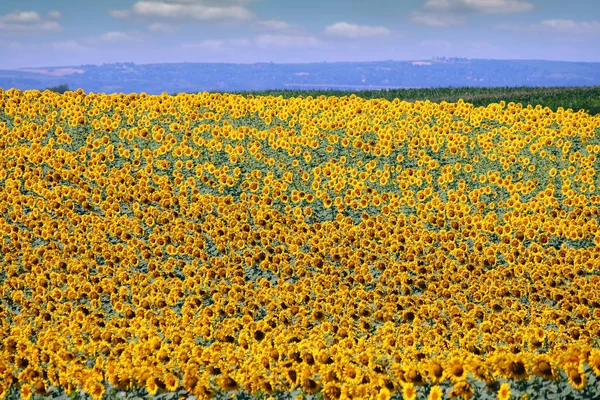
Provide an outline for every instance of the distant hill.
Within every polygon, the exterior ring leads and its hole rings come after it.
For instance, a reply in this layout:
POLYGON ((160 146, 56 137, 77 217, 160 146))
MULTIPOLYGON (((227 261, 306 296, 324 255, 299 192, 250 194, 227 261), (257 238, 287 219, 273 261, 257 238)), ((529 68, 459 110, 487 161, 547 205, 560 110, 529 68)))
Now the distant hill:
POLYGON ((471 87, 570 86, 600 86, 600 63, 588 63, 527 60, 442 59, 405 61, 355 62, 291 64, 260 63, 256 64, 192 63, 151 64, 139 65, 131 63, 34 68, 14 70, 0 70, 0 87, 5 89, 14 88, 23 90, 32 89, 40 90, 65 84, 72 90, 81 88, 86 92, 122 93, 143 92, 150 94, 209 91, 231 92, 242 91, 258 91, 274 89, 328 89, 361 90, 392 88, 471 87))

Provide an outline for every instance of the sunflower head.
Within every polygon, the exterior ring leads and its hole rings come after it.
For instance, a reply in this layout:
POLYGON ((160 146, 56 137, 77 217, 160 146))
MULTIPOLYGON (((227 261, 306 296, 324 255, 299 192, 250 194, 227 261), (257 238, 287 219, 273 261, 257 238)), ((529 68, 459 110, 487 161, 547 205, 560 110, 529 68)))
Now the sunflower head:
POLYGON ((402 391, 403 399, 408 400, 412 400, 416 399, 417 394, 417 390, 416 389, 412 383, 408 383, 404 385, 402 391))
POLYGON ((596 376, 600 376, 600 350, 598 349, 592 349, 588 358, 588 363, 596 376))
POLYGON ((507 383, 502 383, 498 392, 498 399, 501 400, 509 400, 511 395, 510 385, 507 383))
POLYGON ((583 389, 587 382, 587 377, 584 371, 580 368, 571 367, 567 370, 569 383, 573 386, 574 389, 579 390, 583 389))
POLYGON ((460 381, 455 384, 449 395, 450 398, 457 397, 459 397, 463 399, 469 399, 474 396, 473 395, 473 390, 469 383, 465 381, 460 381))
POLYGON ((465 368, 461 359, 455 357, 450 359, 447 364, 445 368, 444 368, 452 382, 457 382, 465 380, 467 377, 467 372, 465 368))
POLYGON ((536 359, 533 365, 532 371, 534 375, 548 380, 552 380, 556 378, 555 370, 553 369, 550 358, 546 354, 536 359))
POLYGON ((509 371, 512 379, 523 380, 527 379, 528 377, 527 367, 523 361, 516 359, 518 360, 511 361, 509 364, 509 371))
POLYGON ((431 387, 428 397, 428 400, 442 400, 443 397, 443 393, 440 387, 441 386, 436 385, 431 387))
POLYGON ((445 378, 447 373, 444 371, 443 367, 439 362, 434 360, 429 363, 427 370, 427 376, 432 383, 437 384, 441 383, 445 378))

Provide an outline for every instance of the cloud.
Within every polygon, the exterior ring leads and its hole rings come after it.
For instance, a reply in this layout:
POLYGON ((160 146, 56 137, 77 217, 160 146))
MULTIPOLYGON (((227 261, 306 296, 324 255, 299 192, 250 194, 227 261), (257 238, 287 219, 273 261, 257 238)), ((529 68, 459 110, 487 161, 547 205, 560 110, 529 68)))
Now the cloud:
POLYGON ((209 51, 219 51, 234 47, 241 47, 250 45, 251 41, 247 39, 244 38, 240 39, 230 39, 226 40, 214 39, 206 39, 196 43, 186 44, 179 46, 184 49, 199 49, 209 51))
POLYGON ((123 19, 129 17, 131 14, 129 10, 109 10, 109 14, 114 17, 117 18, 123 19))
POLYGON ((243 47, 247 48, 251 47, 258 48, 278 48, 282 49, 289 48, 300 48, 319 47, 323 42, 316 37, 312 36, 286 35, 274 34, 263 34, 256 37, 252 40, 246 38, 232 39, 208 39, 193 43, 183 44, 179 47, 183 49, 199 49, 207 51, 224 51, 243 47))
POLYGON ((51 11, 47 14, 49 19, 60 19, 61 17, 61 13, 58 11, 51 11))
POLYGON ((175 31, 174 27, 171 26, 163 23, 154 23, 148 26, 148 31, 153 32, 169 33, 173 33, 175 31))
POLYGON ((553 30, 565 33, 600 33, 600 21, 582 21, 578 22, 573 20, 555 19, 553 20, 546 20, 541 22, 540 25, 541 27, 546 29, 553 30))
POLYGON ((87 48, 74 40, 66 40, 68 41, 55 42, 51 44, 51 47, 56 50, 60 50, 75 51, 79 52, 87 50, 87 48))
POLYGON ((129 34, 122 32, 114 31, 110 31, 112 32, 107 32, 100 36, 100 40, 101 40, 105 42, 120 42, 136 40, 136 38, 135 38, 129 34))
POLYGON ((219 6, 209 6, 196 3, 175 3, 162 1, 139 1, 133 5, 132 11, 135 15, 146 18, 150 18, 155 17, 159 18, 182 19, 193 19, 202 21, 217 20, 246 20, 251 18, 252 14, 249 10, 242 6, 236 5, 227 6, 223 7, 219 6))
POLYGON ((463 16, 451 14, 432 13, 428 13, 419 11, 416 11, 411 14, 410 20, 414 23, 431 27, 440 27, 442 28, 455 27, 463 25, 466 23, 466 18, 463 16))
POLYGON ((527 1, 521 0, 426 0, 423 9, 412 12, 409 18, 411 22, 431 27, 441 27, 446 28, 460 26, 464 25, 467 21, 467 16, 479 14, 490 14, 517 13, 530 11, 534 9, 533 4, 527 1))
MULTIPOLYGON (((0 16, 0 31, 16 32, 55 31, 62 30, 62 27, 56 21, 48 21, 41 18, 37 12, 33 11, 17 11, 0 16)), ((57 17, 55 13, 53 17, 57 17)))
POLYGON ((499 30, 519 32, 558 32, 564 34, 588 34, 586 35, 600 34, 600 21, 577 21, 570 19, 554 19, 550 20, 545 20, 538 23, 530 24, 497 24, 494 28, 499 30))
POLYGON ((517 0, 427 0, 425 4, 425 8, 431 10, 448 11, 469 12, 489 14, 504 13, 514 13, 530 11, 534 9, 533 4, 527 1, 517 0))
POLYGON ((389 29, 381 26, 371 26, 351 24, 346 22, 339 22, 325 27, 325 34, 329 36, 348 38, 364 38, 388 36, 392 33, 389 29))
POLYGON ((285 30, 289 29, 293 26, 292 25, 284 21, 278 20, 264 20, 260 21, 257 21, 255 24, 261 27, 272 30, 285 30))
POLYGON ((267 34, 265 35, 259 35, 254 42, 258 47, 265 48, 271 47, 288 48, 318 47, 323 43, 319 38, 312 36, 275 35, 267 34))

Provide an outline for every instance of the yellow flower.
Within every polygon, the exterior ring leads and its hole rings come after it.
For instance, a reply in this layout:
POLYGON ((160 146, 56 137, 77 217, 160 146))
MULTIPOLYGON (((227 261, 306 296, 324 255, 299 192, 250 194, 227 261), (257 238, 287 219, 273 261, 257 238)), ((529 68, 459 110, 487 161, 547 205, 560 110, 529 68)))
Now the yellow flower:
POLYGON ((461 381, 466 380, 468 374, 463 365, 463 361, 459 358, 453 356, 447 363, 444 369, 453 383, 459 382, 461 381))
POLYGON ((568 371, 568 380, 571 385, 577 390, 583 389, 587 382, 587 377, 584 371, 581 367, 577 368, 572 367, 568 371))
POLYGON ((158 393, 158 389, 159 389, 154 377, 150 376, 146 381, 146 385, 145 386, 148 391, 148 392, 150 395, 154 396, 158 393))
POLYGON ((428 396, 428 400, 441 400, 443 397, 443 393, 441 389, 438 385, 434 385, 436 386, 432 386, 428 396))
POLYGON ((404 400, 415 400, 416 398, 417 392, 413 384, 411 383, 407 383, 403 385, 403 387, 402 392, 404 400))
POLYGON ((102 400, 103 396, 105 392, 105 386, 95 381, 87 385, 88 386, 86 391, 87 391, 90 396, 95 400, 102 400))
POLYGON ((596 376, 600 376, 600 349, 592 349, 589 356, 588 361, 589 364, 593 371, 596 376))
POLYGON ((511 392, 509 383, 502 383, 498 392, 498 400, 509 400, 511 395, 511 392))
POLYGON ((32 393, 31 386, 28 384, 24 384, 21 386, 20 393, 23 400, 28 400, 32 397, 32 393))
POLYGON ((461 397, 464 399, 470 399, 473 395, 473 390, 471 386, 465 381, 460 381, 456 383, 455 383, 453 388, 449 395, 450 398, 455 397, 461 397))
POLYGON ((389 390, 387 388, 383 387, 379 392, 377 398, 377 400, 390 400, 391 396, 391 394, 389 390))
POLYGON ((166 388, 169 392, 176 392, 179 387, 179 382, 178 377, 171 373, 169 373, 165 376, 164 380, 166 388))

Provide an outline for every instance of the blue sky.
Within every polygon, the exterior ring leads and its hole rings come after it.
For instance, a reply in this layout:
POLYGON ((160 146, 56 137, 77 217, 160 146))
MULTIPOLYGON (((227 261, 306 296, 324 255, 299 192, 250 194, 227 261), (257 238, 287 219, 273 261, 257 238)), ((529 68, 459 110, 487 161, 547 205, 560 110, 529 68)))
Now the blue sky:
POLYGON ((399 60, 417 60, 435 57, 454 57, 504 59, 536 59, 574 61, 600 61, 600 6, 595 0, 361 0, 106 0, 95 2, 87 0, 1 0, 0 8, 0 69, 128 62, 139 64, 171 62, 226 62, 241 63, 272 62, 276 63, 399 60))

